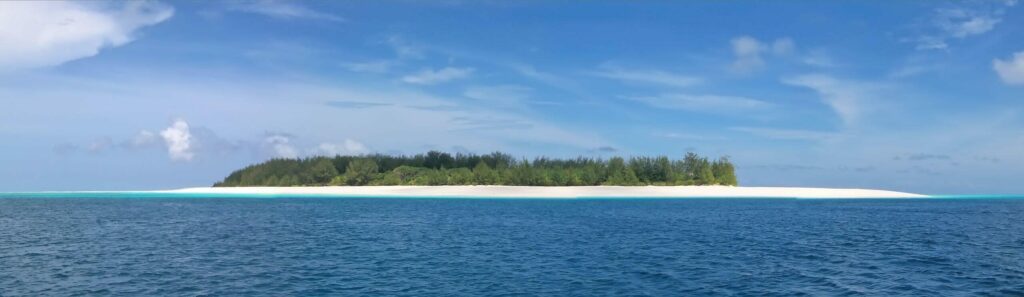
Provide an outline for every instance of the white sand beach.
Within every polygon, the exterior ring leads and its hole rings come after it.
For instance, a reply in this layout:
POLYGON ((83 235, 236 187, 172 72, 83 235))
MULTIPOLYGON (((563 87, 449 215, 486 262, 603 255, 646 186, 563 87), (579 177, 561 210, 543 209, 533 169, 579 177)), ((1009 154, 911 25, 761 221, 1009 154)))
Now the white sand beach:
POLYGON ((655 198, 696 198, 700 197, 779 198, 925 198, 927 195, 882 190, 858 189, 779 187, 690 186, 583 186, 561 187, 503 186, 325 186, 317 187, 203 187, 153 192, 172 193, 247 194, 266 195, 306 195, 406 197, 474 197, 497 198, 556 198, 560 199, 579 198, 627 198, 632 197, 655 198))

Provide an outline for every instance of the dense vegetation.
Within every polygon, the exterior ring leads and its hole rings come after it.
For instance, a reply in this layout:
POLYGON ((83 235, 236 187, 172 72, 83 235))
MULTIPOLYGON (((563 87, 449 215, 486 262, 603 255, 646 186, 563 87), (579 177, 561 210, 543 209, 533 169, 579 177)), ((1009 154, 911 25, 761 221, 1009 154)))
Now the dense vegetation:
POLYGON ((527 186, 656 185, 737 185, 737 180, 732 163, 725 157, 713 160, 688 152, 682 159, 673 160, 665 156, 599 159, 580 157, 573 159, 556 159, 541 157, 531 161, 524 159, 518 160, 507 154, 497 152, 485 155, 465 154, 451 154, 432 151, 414 156, 393 156, 376 154, 360 156, 316 157, 300 159, 274 159, 235 171, 214 186, 292 186, 315 185, 519 185, 527 186))

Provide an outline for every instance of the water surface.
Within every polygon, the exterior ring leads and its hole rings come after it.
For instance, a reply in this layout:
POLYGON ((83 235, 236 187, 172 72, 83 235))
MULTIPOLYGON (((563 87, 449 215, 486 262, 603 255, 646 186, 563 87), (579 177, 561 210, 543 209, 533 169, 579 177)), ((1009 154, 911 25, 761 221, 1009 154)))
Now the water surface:
POLYGON ((1024 296, 1024 199, 809 200, 783 199, 524 200, 261 198, 159 198, 134 199, 58 196, 19 198, 9 195, 0 201, 0 296, 91 295, 120 296, 159 295, 212 295, 278 296, 282 295, 531 296, 802 295, 973 295, 1024 296))

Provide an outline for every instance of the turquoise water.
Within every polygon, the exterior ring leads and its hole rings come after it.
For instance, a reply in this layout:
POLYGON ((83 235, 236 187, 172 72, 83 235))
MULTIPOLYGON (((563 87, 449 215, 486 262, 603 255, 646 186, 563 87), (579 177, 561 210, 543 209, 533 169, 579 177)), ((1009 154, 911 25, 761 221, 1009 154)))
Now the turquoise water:
MULTIPOLYGON (((199 198, 203 199, 218 198, 339 198, 343 199, 366 198, 429 199, 538 199, 536 198, 497 198, 466 196, 450 196, 446 197, 428 196, 402 196, 358 195, 310 194, 268 194, 198 193, 157 192, 145 191, 92 191, 86 192, 0 192, 0 199, 9 198, 94 198, 117 199, 162 198, 174 199, 189 198, 199 198)), ((900 198, 903 199, 1024 199, 1024 195, 933 195, 927 198, 900 198)), ((628 200, 643 199, 667 199, 663 197, 582 197, 565 199, 624 199, 628 200)), ((696 197, 688 197, 686 198, 667 198, 671 199, 702 199, 706 198, 721 199, 751 199, 746 198, 696 197)), ((790 197, 766 197, 756 199, 799 199, 790 197)), ((811 198, 819 200, 824 198, 811 198)), ((834 198, 838 200, 847 198, 834 198)), ((880 199, 892 199, 890 198, 876 198, 880 199)))
POLYGON ((290 197, 270 200, 268 196, 144 193, 0 194, 0 296, 85 295, 121 296, 242 295, 247 296, 314 295, 485 296, 759 295, 1024 296, 1024 200, 1009 196, 895 200, 791 199, 595 199, 573 200, 497 199, 386 199, 290 197))

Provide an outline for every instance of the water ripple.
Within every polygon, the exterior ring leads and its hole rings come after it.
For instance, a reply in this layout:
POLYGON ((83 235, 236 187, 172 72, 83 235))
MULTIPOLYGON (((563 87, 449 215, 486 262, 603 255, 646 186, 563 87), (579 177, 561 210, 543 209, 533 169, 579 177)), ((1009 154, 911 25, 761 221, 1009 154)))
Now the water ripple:
POLYGON ((550 201, 518 200, 229 199, 92 199, 0 199, 0 296, 278 295, 517 296, 811 295, 962 296, 977 295, 1024 296, 1024 200, 998 199, 886 201, 874 200, 639 200, 550 201))

